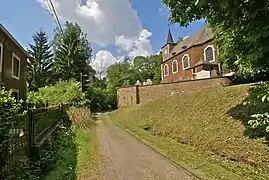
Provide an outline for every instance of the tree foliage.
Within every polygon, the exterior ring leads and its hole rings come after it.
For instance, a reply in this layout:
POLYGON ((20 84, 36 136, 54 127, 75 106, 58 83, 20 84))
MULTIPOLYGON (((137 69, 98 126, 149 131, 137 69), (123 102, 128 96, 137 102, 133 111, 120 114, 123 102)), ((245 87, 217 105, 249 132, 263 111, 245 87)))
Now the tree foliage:
POLYGON ((14 121, 13 121, 15 116, 18 114, 21 108, 21 104, 16 102, 16 101, 12 96, 12 92, 10 91, 5 91, 4 89, 0 89, 0 151, 1 149, 0 158, 0 176, 1 180, 5 176, 6 176, 3 171, 3 168, 6 164, 9 152, 8 144, 9 142, 9 135, 11 127, 11 123, 19 123, 14 121))
POLYGON ((38 106, 42 106, 44 104, 53 105, 61 103, 67 103, 73 106, 81 106, 88 105, 89 101, 86 99, 85 94, 81 92, 80 85, 78 82, 72 80, 70 81, 61 81, 53 85, 48 86, 41 88, 38 89, 38 92, 29 92, 27 95, 27 102, 28 104, 32 104, 38 107, 38 106))
POLYGON ((182 26, 186 26, 193 21, 201 19, 206 19, 215 32, 216 38, 221 52, 220 57, 227 67, 236 71, 238 75, 245 79, 249 78, 252 80, 257 80, 268 79, 269 75, 269 51, 268 47, 269 43, 269 17, 268 19, 269 11, 268 12, 269 2, 266 0, 253 1, 237 0, 232 1, 228 0, 162 0, 170 8, 171 12, 170 21, 177 22, 182 26))
MULTIPOLYGON (((258 85, 252 90, 251 95, 248 99, 247 98, 246 104, 258 105, 261 106, 261 105, 266 109, 268 110, 269 108, 269 84, 264 82, 262 82, 262 83, 258 85)), ((254 114, 253 113, 252 118, 248 123, 254 128, 264 128, 265 131, 269 133, 269 113, 261 111, 256 114, 254 114)))
POLYGON ((177 41, 177 43, 179 43, 183 41, 185 39, 183 37, 179 37, 177 41))
POLYGON ((134 85, 137 81, 138 79, 140 82, 144 82, 148 79, 150 79, 155 83, 160 83, 161 79, 161 71, 162 55, 160 54, 158 55, 153 55, 146 57, 140 56, 136 56, 138 57, 134 58, 133 63, 128 59, 126 59, 123 61, 112 65, 108 68, 107 75, 108 86, 113 88, 130 85, 134 85))
POLYGON ((28 51, 31 57, 27 63, 27 80, 29 85, 29 89, 32 90, 36 90, 41 87, 43 87, 51 82, 52 78, 51 74, 52 72, 53 56, 51 47, 48 41, 48 38, 45 32, 41 29, 41 30, 37 32, 33 35, 34 43, 35 44, 30 44, 30 48, 28 51))
POLYGON ((55 63, 54 68, 56 75, 57 80, 61 79, 64 80, 77 79, 75 80, 80 81, 80 74, 82 73, 84 76, 83 80, 83 84, 86 84, 86 80, 91 79, 94 73, 95 73, 90 64, 92 50, 88 41, 86 38, 86 34, 83 33, 79 25, 75 23, 66 22, 63 32, 56 30, 53 45, 55 56, 55 63))
POLYGON ((113 110, 117 108, 117 102, 116 89, 103 89, 96 87, 94 88, 89 88, 86 94, 87 100, 89 98, 91 111, 95 112, 100 111, 109 110, 113 110))
POLYGON ((134 73, 130 59, 127 56, 122 62, 118 62, 110 66, 107 71, 107 75, 108 87, 112 89, 117 88, 115 87, 120 87, 125 83, 123 82, 130 84, 134 84, 136 80, 136 74, 134 73))

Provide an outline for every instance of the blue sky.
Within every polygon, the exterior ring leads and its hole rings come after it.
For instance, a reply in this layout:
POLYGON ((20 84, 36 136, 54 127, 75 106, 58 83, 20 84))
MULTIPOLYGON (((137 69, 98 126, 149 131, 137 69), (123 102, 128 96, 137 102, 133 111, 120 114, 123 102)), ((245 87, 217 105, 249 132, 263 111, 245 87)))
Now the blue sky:
MULTIPOLYGON (((139 55, 140 51, 143 54, 144 47, 146 52, 153 53, 157 53, 165 42, 167 36, 168 26, 167 17, 168 19, 169 11, 162 4, 160 0, 147 0, 145 4, 145 0, 132 0, 130 8, 128 5, 130 1, 126 0, 115 0, 115 6, 119 6, 119 10, 111 5, 109 1, 107 0, 102 0, 104 3, 96 8, 89 8, 90 6, 97 5, 98 0, 88 0, 89 4, 86 8, 80 10, 84 12, 85 18, 81 15, 77 15, 71 10, 76 7, 71 7, 73 3, 77 3, 76 0, 53 0, 59 15, 63 21, 68 20, 78 20, 78 21, 88 34, 98 33, 89 37, 89 41, 94 41, 92 45, 93 53, 94 57, 98 51, 105 51, 109 52, 115 57, 126 55, 136 47, 131 45, 130 48, 125 48, 126 43, 129 44, 139 39, 137 36, 135 39, 135 34, 141 32, 143 28, 152 35, 144 38, 150 41, 137 42, 140 44, 139 50, 132 54, 139 55), (116 35, 118 36, 122 35, 124 40, 119 45, 111 41, 113 38, 117 38, 116 35), (112 22, 115 27, 120 29, 110 34, 111 26, 108 22, 112 22), (127 11, 121 10, 125 7, 131 9, 127 11), (110 42, 106 41, 106 37, 110 39, 110 42), (128 29, 124 29, 128 24, 129 22, 128 29), (102 19, 99 24, 98 19, 102 19), (98 31, 103 31, 101 35, 98 31), (95 14, 88 11, 96 12, 95 14), (104 5, 106 1, 108 5, 104 5), (101 15, 96 18, 94 16, 101 15), (111 17, 115 14, 115 18, 111 17), (117 12, 121 13, 123 14, 117 14, 117 12), (118 18, 123 18, 122 20, 118 18)), ((50 12, 40 4, 47 2, 44 0, 21 0, 17 1, 5 0, 1 0, 0 15, 0 21, 8 30, 24 47, 28 47, 28 43, 32 43, 32 35, 41 28, 47 32, 49 38, 53 38, 53 30, 56 26, 54 19, 50 12)), ((177 23, 170 26, 175 41, 179 36, 183 37, 191 34, 203 26, 204 22, 202 21, 192 23, 188 28, 180 27, 177 23)))

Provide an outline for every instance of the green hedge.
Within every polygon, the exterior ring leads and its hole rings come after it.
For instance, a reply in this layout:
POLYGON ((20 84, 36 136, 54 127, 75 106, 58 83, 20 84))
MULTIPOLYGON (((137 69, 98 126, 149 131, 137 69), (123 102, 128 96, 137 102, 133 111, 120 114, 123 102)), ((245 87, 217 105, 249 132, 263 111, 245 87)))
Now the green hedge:
POLYGON ((89 101, 86 99, 85 94, 81 91, 79 83, 75 81, 61 81, 56 84, 56 85, 52 86, 48 86, 41 88, 38 89, 38 92, 28 92, 27 97, 27 104, 36 106, 37 107, 43 106, 45 104, 52 105, 62 103, 67 103, 71 105, 72 106, 82 106, 89 105, 89 101))

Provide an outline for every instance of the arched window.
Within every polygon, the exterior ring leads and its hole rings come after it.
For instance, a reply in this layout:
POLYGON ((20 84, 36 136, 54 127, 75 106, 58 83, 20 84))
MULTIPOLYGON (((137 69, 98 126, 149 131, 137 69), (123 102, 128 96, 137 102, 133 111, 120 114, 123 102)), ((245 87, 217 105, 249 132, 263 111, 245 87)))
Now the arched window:
POLYGON ((211 62, 215 61, 215 57, 214 48, 212 45, 210 45, 206 47, 204 51, 204 55, 205 61, 211 62))
POLYGON ((178 71, 178 64, 177 60, 174 60, 172 63, 172 73, 177 73, 178 71))
POLYGON ((183 56, 182 59, 182 64, 183 70, 184 70, 190 67, 190 64, 189 59, 190 59, 188 54, 187 54, 183 56))
POLYGON ((166 63, 164 66, 164 77, 168 76, 169 74, 169 67, 166 63))

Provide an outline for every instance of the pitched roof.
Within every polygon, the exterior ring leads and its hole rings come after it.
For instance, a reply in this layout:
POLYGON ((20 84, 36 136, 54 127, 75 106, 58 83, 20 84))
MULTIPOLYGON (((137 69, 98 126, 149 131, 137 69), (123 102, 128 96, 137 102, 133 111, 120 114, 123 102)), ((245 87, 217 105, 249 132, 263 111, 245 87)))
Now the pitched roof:
POLYGON ((28 53, 20 44, 8 31, 9 30, 6 30, 4 26, 0 23, 0 30, 1 30, 15 43, 20 49, 27 57, 31 57, 30 56, 28 53))
POLYGON ((171 58, 177 54, 178 54, 193 46, 205 43, 206 42, 213 39, 214 37, 214 35, 211 29, 208 25, 205 25, 204 27, 200 29, 200 30, 176 45, 172 50, 167 58, 167 59, 171 58))

